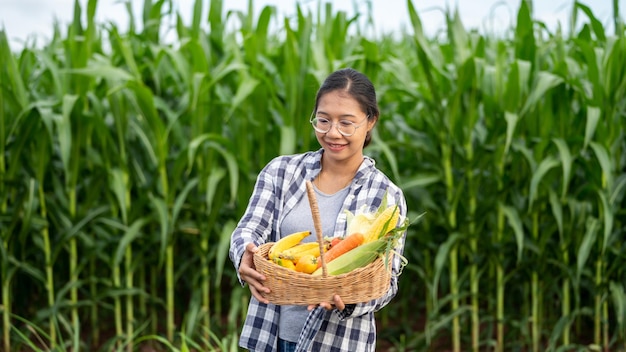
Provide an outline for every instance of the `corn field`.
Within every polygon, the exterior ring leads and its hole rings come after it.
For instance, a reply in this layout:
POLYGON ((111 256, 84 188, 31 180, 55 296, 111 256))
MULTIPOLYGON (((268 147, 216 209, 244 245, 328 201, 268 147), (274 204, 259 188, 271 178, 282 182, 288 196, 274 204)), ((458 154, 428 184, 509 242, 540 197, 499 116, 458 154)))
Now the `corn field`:
POLYGON ((171 0, 145 0, 141 14, 126 5, 130 20, 123 29, 116 24, 95 22, 98 0, 75 1, 73 22, 55 25, 47 42, 27 41, 22 48, 10 47, 10 33, 0 29, 0 254, 2 346, 3 351, 192 351, 238 351, 237 340, 250 296, 248 288, 240 286, 227 255, 230 235, 247 204, 257 173, 274 156, 319 148, 308 120, 318 86, 330 71, 349 66, 366 73, 376 85, 382 114, 371 146, 364 150, 405 191, 411 218, 426 214, 409 227, 405 255, 409 262, 401 276, 399 293, 392 303, 377 314, 379 351, 626 351, 626 33, 617 0, 613 0, 613 23, 602 23, 584 2, 571 3, 571 22, 552 30, 533 17, 532 1, 521 1, 510 29, 500 35, 466 28, 455 10, 440 10, 446 24, 434 35, 426 35, 413 0, 406 3, 411 25, 399 34, 371 34, 375 24, 370 13, 352 17, 321 1, 313 14, 294 1, 295 15, 282 17, 269 5, 256 14, 251 0, 247 11, 226 11, 223 0, 195 1, 188 24, 171 0))

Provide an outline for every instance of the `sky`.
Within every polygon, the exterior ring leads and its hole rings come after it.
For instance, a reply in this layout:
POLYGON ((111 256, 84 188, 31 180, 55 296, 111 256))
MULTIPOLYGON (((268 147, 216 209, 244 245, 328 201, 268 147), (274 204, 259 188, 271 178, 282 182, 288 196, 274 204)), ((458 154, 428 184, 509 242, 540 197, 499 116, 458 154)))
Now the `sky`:
MULTIPOLYGON (((6 31, 12 45, 23 45, 24 41, 36 39, 39 44, 49 39, 55 20, 62 24, 67 24, 72 20, 74 0, 0 0, 0 27, 6 31)), ((417 10, 427 33, 434 33, 443 27, 443 15, 441 9, 458 9, 465 27, 492 33, 500 33, 514 21, 521 0, 411 0, 417 10)), ((371 0, 374 19, 377 33, 399 32, 403 26, 408 26, 407 0, 371 0)), ((551 29, 555 29, 559 23, 565 28, 569 28, 569 20, 574 0, 533 0, 534 18, 544 22, 551 29)), ((96 17, 99 22, 114 21, 121 30, 128 22, 125 8, 122 0, 99 0, 96 17)), ((582 0, 581 2, 590 7, 594 14, 606 28, 612 30, 612 0, 582 0)), ((256 17, 264 6, 271 5, 276 7, 280 19, 294 14, 296 10, 296 0, 253 0, 256 17)), ((359 12, 366 12, 365 0, 321 0, 333 3, 333 9, 346 11, 350 15, 355 15, 355 5, 359 12)), ((194 0, 175 0, 178 11, 188 23, 193 7, 194 0)), ((246 10, 249 0, 224 0, 224 10, 246 10)), ((304 8, 313 11, 317 8, 318 0, 298 0, 304 8)), ((137 15, 140 13, 144 0, 130 0, 137 15)), ((620 17, 625 18, 626 0, 619 0, 620 17)), ((80 0, 85 7, 87 0, 80 0)))

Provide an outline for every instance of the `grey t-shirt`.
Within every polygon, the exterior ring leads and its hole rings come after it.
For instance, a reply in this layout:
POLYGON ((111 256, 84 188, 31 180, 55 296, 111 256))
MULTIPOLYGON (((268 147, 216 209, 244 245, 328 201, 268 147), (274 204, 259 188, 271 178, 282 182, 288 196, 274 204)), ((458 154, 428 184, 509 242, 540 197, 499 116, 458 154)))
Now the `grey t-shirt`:
MULTIPOLYGON (((326 237, 332 237, 335 231, 335 227, 336 221, 349 190, 349 186, 331 195, 323 193, 314 186, 316 196, 320 214, 323 236, 326 237)), ((307 197, 303 197, 299 202, 285 217, 280 226, 280 232, 284 235, 301 231, 310 230, 312 234, 302 241, 304 242, 317 241, 317 236, 315 231, 311 213, 310 205, 307 197)), ((308 312, 306 306, 286 305, 280 306, 279 337, 284 340, 293 342, 297 342, 301 331, 304 325, 308 312)))

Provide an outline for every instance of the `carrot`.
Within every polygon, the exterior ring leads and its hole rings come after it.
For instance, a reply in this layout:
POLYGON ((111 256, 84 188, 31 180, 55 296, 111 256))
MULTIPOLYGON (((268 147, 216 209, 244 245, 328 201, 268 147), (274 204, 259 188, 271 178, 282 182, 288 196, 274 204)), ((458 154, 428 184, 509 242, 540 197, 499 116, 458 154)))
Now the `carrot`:
MULTIPOLYGON (((324 253, 324 259, 326 264, 335 259, 341 255, 357 247, 363 243, 364 239, 364 234, 357 232, 349 235, 344 239, 340 241, 331 247, 328 251, 324 253)), ((321 260, 318 260, 318 268, 321 267, 321 260)))
POLYGON ((330 244, 330 248, 331 248, 344 239, 340 237, 335 237, 331 240, 330 244))

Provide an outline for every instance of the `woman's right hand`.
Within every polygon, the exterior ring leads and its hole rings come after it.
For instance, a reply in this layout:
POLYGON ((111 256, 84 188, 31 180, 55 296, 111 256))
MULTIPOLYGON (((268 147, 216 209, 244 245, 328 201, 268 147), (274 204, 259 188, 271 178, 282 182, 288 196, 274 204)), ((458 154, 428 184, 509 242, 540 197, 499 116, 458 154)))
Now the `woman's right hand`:
POLYGON ((253 261, 254 254, 257 250, 257 246, 253 243, 249 243, 247 246, 242 258, 239 268, 239 275, 242 280, 247 283, 253 296, 259 301, 268 305, 268 300, 262 296, 261 292, 269 293, 270 289, 264 286, 262 282, 266 279, 264 275, 257 271, 253 261))

